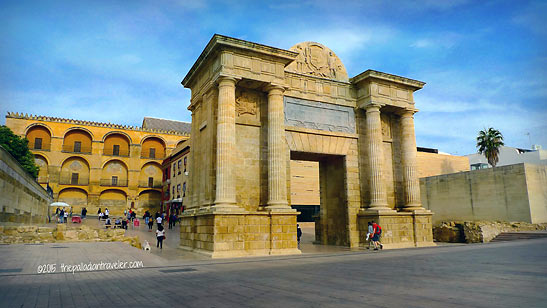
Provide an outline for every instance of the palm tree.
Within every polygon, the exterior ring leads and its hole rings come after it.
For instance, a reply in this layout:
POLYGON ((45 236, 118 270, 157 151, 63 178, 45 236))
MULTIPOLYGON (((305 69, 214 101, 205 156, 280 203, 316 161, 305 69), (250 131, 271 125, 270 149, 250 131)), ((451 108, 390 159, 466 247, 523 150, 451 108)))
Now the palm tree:
POLYGON ((484 154, 487 159, 489 164, 495 167, 499 159, 499 148, 504 145, 503 141, 503 137, 500 131, 499 131, 491 127, 487 130, 478 131, 480 132, 477 138, 477 146, 479 154, 484 154))

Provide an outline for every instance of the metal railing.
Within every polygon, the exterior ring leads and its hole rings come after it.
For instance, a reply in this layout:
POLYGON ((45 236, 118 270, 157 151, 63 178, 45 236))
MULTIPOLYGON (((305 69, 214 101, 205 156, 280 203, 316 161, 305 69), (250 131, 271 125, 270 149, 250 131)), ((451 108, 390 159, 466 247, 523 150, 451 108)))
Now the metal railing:
POLYGON ((89 185, 89 178, 80 178, 76 179, 71 177, 72 176, 60 176, 59 180, 59 184, 64 185, 72 185, 85 186, 89 185))
POLYGON ((110 179, 101 179, 100 182, 100 186, 104 186, 123 187, 127 187, 128 185, 128 180, 122 179, 116 179, 118 180, 110 179))
POLYGON ((49 151, 51 147, 51 145, 50 143, 46 143, 38 144, 39 148, 34 142, 29 142, 28 144, 28 148, 31 150, 40 150, 49 151))
POLYGON ((103 155, 112 156, 117 156, 128 157, 129 155, 129 150, 127 149, 119 149, 119 151, 114 151, 114 149, 112 148, 108 148, 103 149, 103 155))
POLYGON ((64 152, 72 153, 87 154, 91 154, 91 147, 83 147, 85 146, 80 147, 79 151, 75 151, 78 149, 75 149, 74 145, 63 145, 62 150, 64 152))
POLYGON ((148 154, 143 154, 145 153, 141 154, 141 158, 146 159, 163 159, 167 156, 164 155, 158 154, 156 154, 152 157, 148 154))
POLYGON ((156 180, 151 183, 148 181, 139 181, 139 187, 150 188, 162 188, 163 184, 163 182, 158 180, 157 182, 156 180))

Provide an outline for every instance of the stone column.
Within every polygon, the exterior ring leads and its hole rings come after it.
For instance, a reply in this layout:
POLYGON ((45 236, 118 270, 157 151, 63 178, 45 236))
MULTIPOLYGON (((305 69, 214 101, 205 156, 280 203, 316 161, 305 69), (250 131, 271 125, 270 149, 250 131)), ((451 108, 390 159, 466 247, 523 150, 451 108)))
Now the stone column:
POLYGON ((218 96, 217 138, 216 161, 216 190, 215 207, 219 208, 236 207, 235 188, 235 178, 233 170, 234 161, 235 139, 235 89, 236 79, 231 77, 219 77, 218 82, 219 91, 218 96))
POLYGON ((384 182, 383 171, 384 165, 383 142, 380 113, 380 106, 376 104, 370 104, 366 106, 366 130, 368 138, 367 151, 368 156, 369 170, 370 209, 375 210, 384 210, 389 209, 387 205, 387 201, 386 186, 384 182))
POLYGON ((401 115, 400 121, 401 127, 401 143, 403 175, 403 181, 405 201, 405 211, 422 210, 420 198, 420 186, 417 171, 417 151, 415 137, 415 130, 413 116, 415 110, 405 110, 401 115))
POLYGON ((284 106, 283 97, 284 87, 272 85, 267 88, 268 94, 268 197, 268 209, 283 208, 288 208, 287 194, 286 171, 285 135, 284 124, 284 106))

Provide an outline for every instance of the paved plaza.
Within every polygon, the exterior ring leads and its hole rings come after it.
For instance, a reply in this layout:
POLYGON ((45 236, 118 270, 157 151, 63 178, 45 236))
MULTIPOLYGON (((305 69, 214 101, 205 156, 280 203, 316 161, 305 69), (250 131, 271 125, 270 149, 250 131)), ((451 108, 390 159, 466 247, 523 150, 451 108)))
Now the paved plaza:
POLYGON ((446 245, 428 248, 375 251, 350 251, 341 249, 324 252, 318 251, 305 252, 298 256, 288 256, 214 260, 173 249, 160 252, 154 249, 152 253, 136 249, 124 243, 64 243, 29 245, 0 245, 0 301, 2 307, 148 307, 152 306, 173 307, 452 307, 544 307, 547 302, 547 239, 537 239, 509 242, 466 245, 446 245), (117 262, 142 261, 143 267, 131 269, 60 273, 62 264, 117 262), (57 264, 56 274, 37 274, 39 264, 57 264), (172 256, 177 251, 181 254, 177 259, 172 256))

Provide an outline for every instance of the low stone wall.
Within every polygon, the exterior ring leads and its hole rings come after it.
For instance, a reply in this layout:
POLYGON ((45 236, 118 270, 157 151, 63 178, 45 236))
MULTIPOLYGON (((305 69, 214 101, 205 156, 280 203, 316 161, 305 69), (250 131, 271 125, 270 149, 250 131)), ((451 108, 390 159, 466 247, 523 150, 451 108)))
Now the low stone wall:
POLYGON ((19 164, 4 148, 0 146, 0 222, 8 222, 24 224, 39 224, 47 222, 48 207, 52 200, 48 195, 44 188, 39 185, 19 164))
POLYGON ((512 222, 512 223, 492 221, 469 221, 461 222, 449 221, 447 222, 443 222, 433 228, 433 233, 435 241, 442 242, 465 243, 482 243, 489 242, 501 233, 506 232, 533 231, 547 230, 547 224, 534 224, 523 222, 512 222))
POLYGON ((180 242, 181 248, 208 255, 215 258, 254 256, 299 254, 296 237, 296 212, 287 214, 262 212, 254 213, 245 212, 236 214, 218 213, 211 213, 200 215, 189 215, 181 217, 181 234, 180 242))
POLYGON ((122 242, 126 242, 135 247, 141 249, 141 244, 138 236, 130 237, 124 236, 126 230, 120 229, 95 229, 85 225, 74 227, 68 227, 63 224, 59 224, 55 227, 23 226, 0 226, 0 244, 44 243, 67 242, 110 242, 115 241, 122 242))

